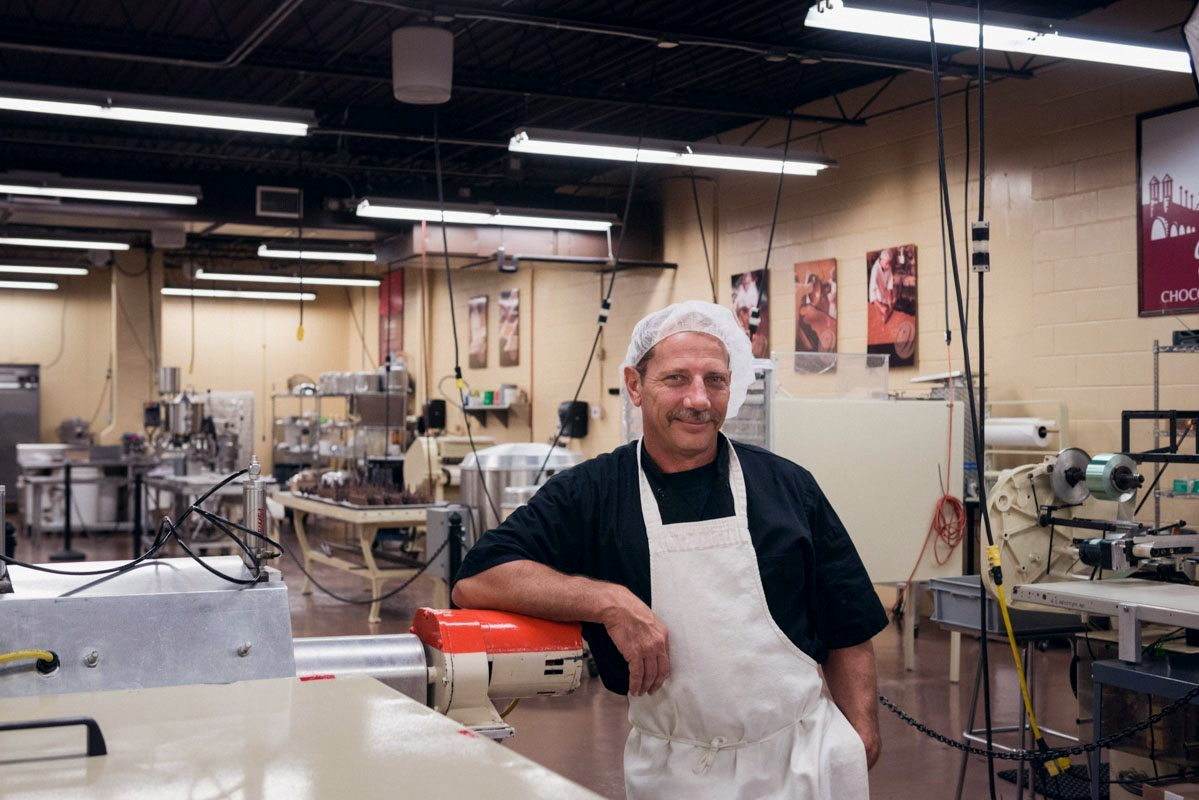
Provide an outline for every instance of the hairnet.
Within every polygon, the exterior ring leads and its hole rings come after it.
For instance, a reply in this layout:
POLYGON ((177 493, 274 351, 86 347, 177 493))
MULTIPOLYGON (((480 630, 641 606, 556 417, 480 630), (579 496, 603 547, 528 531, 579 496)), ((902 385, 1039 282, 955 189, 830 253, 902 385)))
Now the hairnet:
POLYGON ((652 313, 640 320, 634 329, 624 365, 635 368, 645 355, 660 341, 674 334, 685 332, 697 332, 713 336, 722 342, 729 356, 730 390, 726 419, 736 416, 754 379, 753 359, 749 338, 729 309, 713 303, 702 301, 684 301, 652 313))

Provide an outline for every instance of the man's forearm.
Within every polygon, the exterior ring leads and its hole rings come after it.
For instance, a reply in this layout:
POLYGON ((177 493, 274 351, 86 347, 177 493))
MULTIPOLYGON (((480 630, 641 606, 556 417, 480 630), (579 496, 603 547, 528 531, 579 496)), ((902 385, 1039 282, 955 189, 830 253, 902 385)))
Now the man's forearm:
POLYGON ((873 766, 881 751, 877 708, 878 702, 876 667, 872 643, 868 642, 848 648, 830 649, 828 659, 822 668, 832 698, 862 739, 866 750, 868 766, 873 766))
POLYGON ((551 620, 601 622, 618 602, 617 594, 625 590, 616 585, 583 577, 566 575, 540 563, 526 560, 518 560, 499 565, 455 584, 452 595, 455 605, 466 608, 482 608, 514 612, 551 620))

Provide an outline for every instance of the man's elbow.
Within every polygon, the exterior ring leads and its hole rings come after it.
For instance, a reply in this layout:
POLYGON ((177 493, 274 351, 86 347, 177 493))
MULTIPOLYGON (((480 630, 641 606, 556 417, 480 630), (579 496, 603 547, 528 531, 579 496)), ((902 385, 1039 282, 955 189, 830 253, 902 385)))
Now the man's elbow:
POLYGON ((478 602, 472 591, 472 589, 477 581, 473 578, 465 578, 456 582, 453 587, 451 594, 452 605, 461 608, 472 608, 478 602))

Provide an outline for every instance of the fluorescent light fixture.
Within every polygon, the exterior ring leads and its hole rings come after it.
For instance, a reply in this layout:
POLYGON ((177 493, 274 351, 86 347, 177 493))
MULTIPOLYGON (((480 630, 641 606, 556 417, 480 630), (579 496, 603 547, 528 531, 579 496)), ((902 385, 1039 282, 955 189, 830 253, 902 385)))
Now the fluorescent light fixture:
POLYGON ((59 285, 55 282, 21 281, 0 280, 0 289, 15 289, 34 290, 51 291, 59 289, 59 285))
POLYGON ((617 220, 611 215, 571 215, 560 212, 542 212, 525 209, 489 210, 474 206, 446 205, 444 211, 438 206, 409 201, 365 198, 357 206, 357 216, 376 218, 415 221, 443 222, 447 224, 484 225, 507 227, 525 227, 607 232, 617 220))
POLYGON ((88 275, 87 268, 68 266, 25 265, 0 263, 0 273, 15 274, 77 276, 88 275))
POLYGON ((508 146, 511 152, 713 169, 811 176, 836 163, 820 155, 789 150, 784 164, 781 149, 749 148, 714 144, 677 142, 653 139, 530 128, 517 129, 508 146))
MULTIPOLYGON (((1108 30, 1069 23, 1059 27, 1057 22, 987 13, 983 24, 983 45, 988 50, 1188 73, 1192 70, 1188 50, 1149 37, 1131 37, 1108 30)), ((925 5, 867 0, 822 0, 808 9, 805 23, 808 27, 929 42, 929 24, 925 5)), ((969 9, 933 6, 933 28, 938 44, 974 48, 978 46, 979 30, 975 13, 969 9)))
POLYGON ((306 136, 309 127, 315 125, 314 114, 306 110, 251 105, 56 87, 7 82, 0 82, 0 110, 92 118, 108 120, 294 136, 306 136))
POLYGON ((148 184, 112 181, 92 181, 68 179, 57 176, 23 176, 10 174, 0 174, 0 194, 124 202, 181 205, 196 205, 201 195, 200 187, 163 184, 148 184))
POLYGON ((20 237, 0 237, 0 245, 25 246, 31 247, 121 251, 130 250, 130 244, 108 241, 61 239, 51 239, 20 237))
POLYGON ((246 299, 288 301, 312 301, 316 299, 315 293, 250 291, 215 289, 193 289, 164 287, 161 291, 163 296, 229 299, 246 299))
POLYGON ((381 281, 377 279, 306 276, 302 279, 297 276, 232 273, 215 273, 197 269, 195 273, 195 278, 204 280, 286 284, 355 286, 376 287, 380 285, 381 281))
POLYGON ((296 249, 294 244, 281 247, 262 243, 257 250, 258 257, 323 261, 374 262, 376 258, 375 254, 361 251, 341 250, 336 251, 320 250, 296 249))

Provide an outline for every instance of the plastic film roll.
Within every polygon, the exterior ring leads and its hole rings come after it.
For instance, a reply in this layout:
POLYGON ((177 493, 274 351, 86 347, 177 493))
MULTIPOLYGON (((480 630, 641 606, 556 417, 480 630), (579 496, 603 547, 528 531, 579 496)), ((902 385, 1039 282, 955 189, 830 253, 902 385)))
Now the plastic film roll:
POLYGON ((1115 453, 1106 453, 1095 456, 1086 467, 1086 485, 1092 496, 1098 499, 1126 502, 1136 495, 1136 487, 1120 489, 1119 480, 1128 475, 1135 476, 1136 463, 1126 455, 1115 453))
POLYGON ((987 419, 985 426, 985 441, 988 446, 997 447, 1047 447, 1049 443, 1048 430, 1045 425, 1038 425, 1036 420, 1027 423, 1019 424, 998 423, 992 419, 987 419))

